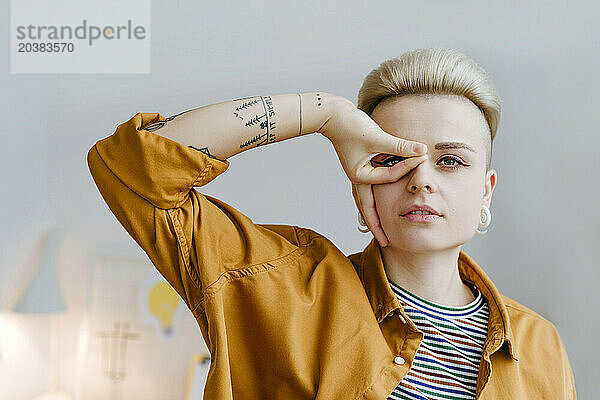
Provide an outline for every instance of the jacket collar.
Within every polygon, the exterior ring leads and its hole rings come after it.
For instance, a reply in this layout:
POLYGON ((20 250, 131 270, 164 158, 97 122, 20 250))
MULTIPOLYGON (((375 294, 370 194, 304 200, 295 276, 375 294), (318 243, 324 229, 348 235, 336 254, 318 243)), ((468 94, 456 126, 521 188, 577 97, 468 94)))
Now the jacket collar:
MULTIPOLYGON (((499 349, 504 341, 508 341, 508 348, 513 359, 518 361, 518 352, 507 309, 501 295, 485 272, 464 252, 460 251, 458 262, 459 273, 462 279, 473 283, 481 292, 488 302, 489 310, 488 335, 487 340, 492 342, 491 349, 486 346, 486 352, 493 353, 499 349)), ((358 272, 374 313, 379 324, 392 310, 402 307, 392 290, 387 279, 381 256, 379 243, 373 238, 360 255, 358 272)))

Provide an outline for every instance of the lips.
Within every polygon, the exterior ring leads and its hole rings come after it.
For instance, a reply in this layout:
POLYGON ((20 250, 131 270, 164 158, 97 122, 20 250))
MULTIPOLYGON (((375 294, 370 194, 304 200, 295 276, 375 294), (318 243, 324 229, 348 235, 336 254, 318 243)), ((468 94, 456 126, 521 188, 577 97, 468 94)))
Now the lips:
POLYGON ((402 211, 401 215, 404 216, 412 211, 426 211, 434 215, 442 216, 441 215, 436 209, 435 209, 430 206, 426 205, 424 205, 414 204, 402 211))

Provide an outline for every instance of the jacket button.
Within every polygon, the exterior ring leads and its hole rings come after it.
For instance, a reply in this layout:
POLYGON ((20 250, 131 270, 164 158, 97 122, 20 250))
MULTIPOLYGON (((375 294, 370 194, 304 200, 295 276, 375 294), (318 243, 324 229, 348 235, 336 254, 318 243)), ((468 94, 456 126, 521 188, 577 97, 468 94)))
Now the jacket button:
POLYGON ((394 358, 394 362, 397 364, 403 364, 405 363, 405 359, 399 356, 398 356, 394 358))

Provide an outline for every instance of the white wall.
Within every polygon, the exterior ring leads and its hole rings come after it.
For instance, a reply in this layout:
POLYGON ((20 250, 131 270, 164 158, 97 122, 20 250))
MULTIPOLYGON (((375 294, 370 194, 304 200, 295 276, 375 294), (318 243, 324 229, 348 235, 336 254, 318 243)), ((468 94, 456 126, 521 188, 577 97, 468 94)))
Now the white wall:
MULTIPOLYGON (((489 274, 501 292, 538 312, 555 324, 567 346, 580 398, 593 398, 600 354, 594 335, 600 328, 596 289, 600 281, 599 186, 599 53, 598 2, 456 2, 348 1, 330 0, 307 6, 305 1, 232 2, 152 1, 152 73, 148 75, 10 75, 9 57, 2 57, 0 109, 3 125, 0 135, 0 223, 0 306, 6 307, 16 290, 13 283, 24 273, 32 241, 51 220, 67 225, 73 245, 83 255, 97 248, 139 255, 139 250, 102 201, 86 167, 86 152, 96 141, 113 133, 115 127, 138 112, 159 112, 165 116, 207 104, 250 95, 321 91, 342 95, 355 102, 364 75, 386 59, 419 47, 453 47, 470 55, 490 73, 504 103, 491 166, 499 172, 491 209, 493 216, 489 233, 468 243, 464 248, 489 274)), ((371 237, 356 231, 356 213, 349 186, 330 143, 320 136, 312 135, 239 154, 231 159, 230 169, 203 190, 228 202, 258 222, 287 223, 310 227, 328 236, 345 252, 361 251, 371 237), (261 166, 272 166, 270 175, 257 177, 253 171, 261 166), (261 191, 248 194, 247 189, 260 178, 261 191), (327 191, 315 195, 323 178, 327 180, 327 191), (306 156, 315 161, 307 167, 306 156)), ((8 54, 8 32, 2 29, 2 54, 8 54)), ((8 2, 1 2, 0 11, 8 16, 8 2)), ((61 279, 73 279, 72 271, 61 279)))

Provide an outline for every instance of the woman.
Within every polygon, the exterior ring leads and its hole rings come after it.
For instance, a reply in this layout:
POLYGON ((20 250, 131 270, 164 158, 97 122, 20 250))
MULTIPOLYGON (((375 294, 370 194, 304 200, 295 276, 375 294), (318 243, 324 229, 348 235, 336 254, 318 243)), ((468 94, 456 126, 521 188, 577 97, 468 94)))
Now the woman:
POLYGON ((500 293, 484 272, 460 247, 490 223, 490 200, 496 183, 496 171, 490 169, 492 146, 500 114, 500 100, 488 76, 473 60, 452 49, 419 49, 383 63, 367 76, 359 93, 358 108, 347 99, 322 92, 249 97, 206 106, 165 118, 157 113, 139 113, 118 127, 112 135, 97 142, 88 153, 88 165, 100 192, 113 213, 183 300, 195 316, 212 357, 204 395, 208 399, 446 399, 450 398, 575 399, 574 381, 565 348, 553 323, 500 293), (361 222, 375 235, 364 251, 345 256, 331 241, 311 229, 288 225, 258 224, 223 201, 192 189, 204 185, 229 168, 228 158, 247 149, 317 132, 330 140, 351 183, 361 222))

